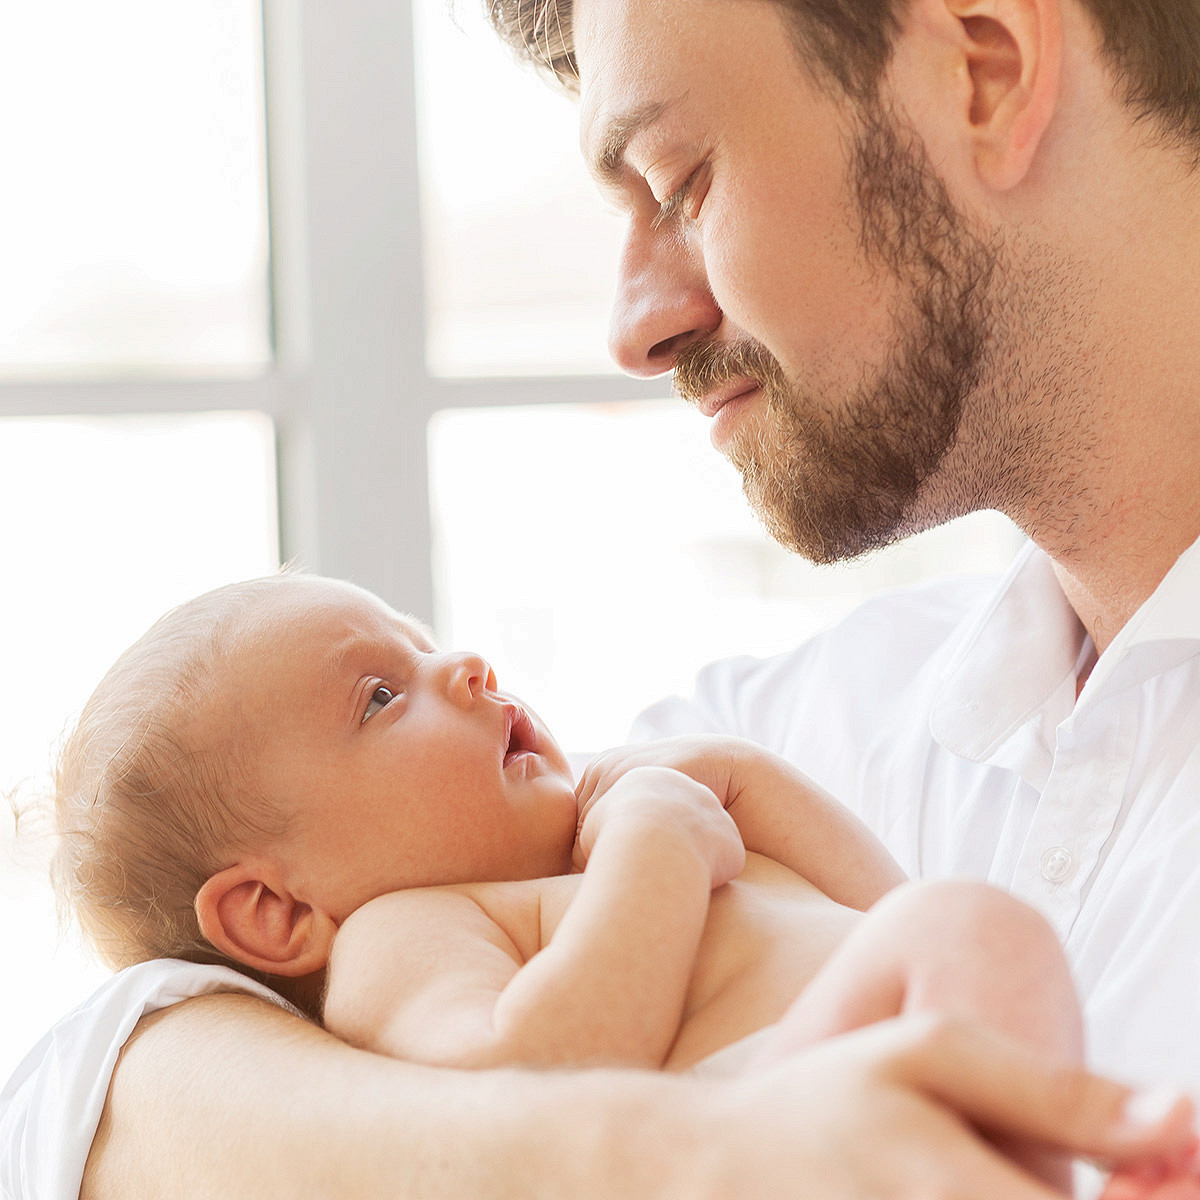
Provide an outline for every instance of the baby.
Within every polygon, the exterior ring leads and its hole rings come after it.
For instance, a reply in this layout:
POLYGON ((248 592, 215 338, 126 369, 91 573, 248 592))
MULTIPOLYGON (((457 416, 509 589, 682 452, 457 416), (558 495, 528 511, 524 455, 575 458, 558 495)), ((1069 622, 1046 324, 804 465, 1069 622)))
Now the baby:
MULTIPOLYGON (((724 1053, 766 1062, 797 1046, 916 1008, 981 1018, 1049 1055, 1077 1061, 1082 1053, 1078 1007, 1058 943, 1039 916, 999 891, 969 883, 908 884, 886 851, 858 821, 782 760, 735 738, 692 738, 611 752, 591 763, 577 787, 564 756, 534 713, 498 689, 492 669, 478 655, 437 651, 424 627, 349 584, 291 574, 218 589, 168 614, 118 660, 92 696, 63 752, 57 779, 57 886, 110 966, 165 956, 229 963, 266 981, 349 1043, 411 1060, 452 1067, 571 1064, 713 1069, 724 1053)), ((1061 1168, 1024 1158, 1060 1182, 1061 1168)))

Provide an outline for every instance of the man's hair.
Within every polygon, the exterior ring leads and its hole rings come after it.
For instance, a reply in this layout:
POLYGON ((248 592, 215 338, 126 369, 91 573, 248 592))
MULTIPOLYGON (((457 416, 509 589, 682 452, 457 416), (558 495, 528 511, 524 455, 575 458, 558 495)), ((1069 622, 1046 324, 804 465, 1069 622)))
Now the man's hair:
MULTIPOLYGON (((1104 55, 1125 100, 1139 118, 1156 123, 1166 138, 1200 161, 1200 4, 1195 0, 1077 0, 1094 22, 1102 40, 1104 55)), ((774 0, 787 14, 801 58, 852 98, 863 102, 875 96, 887 65, 907 0, 774 0)), ((578 69, 574 45, 572 0, 485 0, 489 17, 501 37, 523 57, 550 74, 571 93, 578 90, 578 69)))
POLYGON ((248 974, 256 974, 219 953, 202 937, 194 909, 195 895, 209 876, 227 864, 220 856, 240 847, 263 844, 282 833, 284 820, 256 790, 247 766, 256 746, 231 713, 203 743, 195 736, 196 718, 212 711, 214 688, 236 656, 241 621, 281 579, 271 578, 229 586, 206 594, 168 613, 118 659, 93 693, 59 755, 53 788, 58 843, 50 872, 61 907, 77 918, 84 934, 104 962, 115 970, 160 956, 226 964, 248 974))

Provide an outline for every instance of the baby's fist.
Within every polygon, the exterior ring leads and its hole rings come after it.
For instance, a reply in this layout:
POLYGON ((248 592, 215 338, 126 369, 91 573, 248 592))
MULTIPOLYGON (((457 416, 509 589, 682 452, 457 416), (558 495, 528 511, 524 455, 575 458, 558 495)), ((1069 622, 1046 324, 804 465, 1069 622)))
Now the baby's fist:
POLYGON ((604 829, 641 827, 645 834, 667 832, 674 841, 685 842, 698 851, 708 865, 713 889, 738 876, 745 865, 745 850, 738 828, 713 790, 670 767, 638 766, 621 775, 603 793, 590 795, 580 814, 580 825, 576 846, 576 865, 583 866, 604 829))

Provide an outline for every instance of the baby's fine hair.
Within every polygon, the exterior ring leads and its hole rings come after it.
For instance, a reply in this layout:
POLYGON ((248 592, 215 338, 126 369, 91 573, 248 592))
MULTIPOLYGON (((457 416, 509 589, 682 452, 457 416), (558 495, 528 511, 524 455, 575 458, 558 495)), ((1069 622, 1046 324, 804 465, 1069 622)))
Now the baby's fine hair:
POLYGON ((55 776, 54 801, 58 843, 50 871, 60 906, 73 915, 96 952, 113 970, 161 956, 222 963, 253 974, 216 951, 201 935, 194 909, 196 893, 209 876, 228 863, 221 857, 240 847, 261 845, 283 833, 283 820, 256 788, 251 767, 257 750, 252 735, 240 726, 236 706, 200 726, 249 631, 262 630, 255 613, 273 590, 286 585, 287 575, 228 585, 170 611, 116 661, 91 696, 60 754, 55 776))

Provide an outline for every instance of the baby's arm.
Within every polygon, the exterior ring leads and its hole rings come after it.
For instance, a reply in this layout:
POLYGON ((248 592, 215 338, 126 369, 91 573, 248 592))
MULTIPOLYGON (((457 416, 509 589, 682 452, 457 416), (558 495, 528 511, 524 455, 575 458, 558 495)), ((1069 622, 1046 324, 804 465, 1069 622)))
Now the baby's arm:
POLYGON ((891 889, 906 880, 903 872, 878 839, 853 814, 791 764, 755 743, 728 736, 688 736, 612 750, 588 764, 576 793, 583 812, 592 798, 628 770, 651 763, 674 767, 713 790, 735 820, 747 850, 770 857, 797 872, 838 903, 864 911, 891 889))
POLYGON ((354 1045, 429 1065, 478 1068, 520 1063, 661 1066, 676 1036, 712 889, 739 873, 745 857, 737 831, 714 794, 678 772, 648 767, 622 777, 593 809, 579 837, 588 863, 577 892, 546 948, 525 954, 499 922, 468 894, 453 888, 416 889, 383 896, 364 905, 346 921, 335 940, 324 1017, 327 1028, 354 1045))

